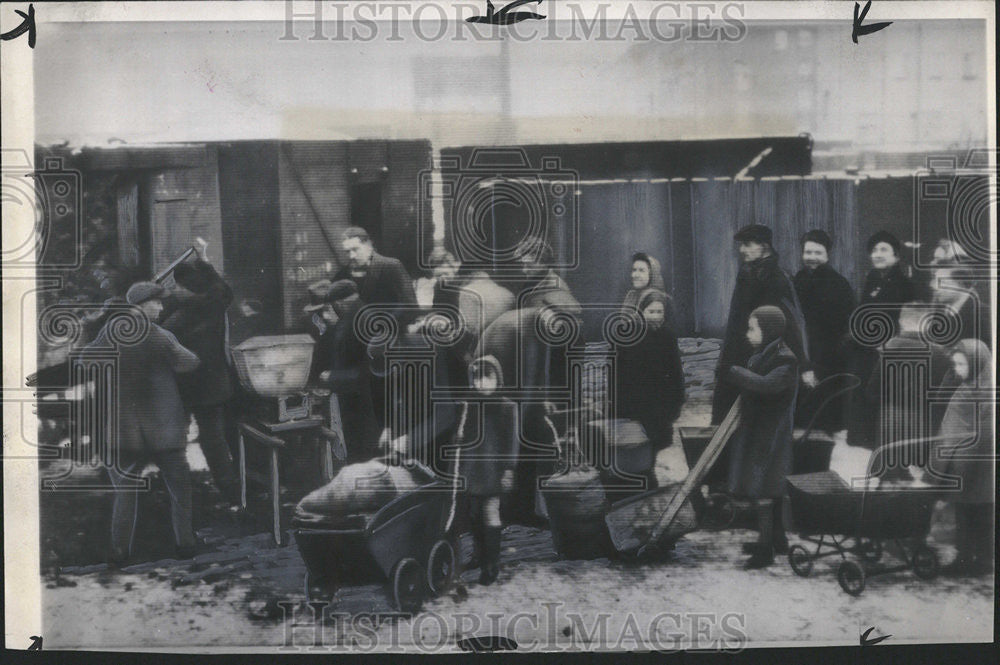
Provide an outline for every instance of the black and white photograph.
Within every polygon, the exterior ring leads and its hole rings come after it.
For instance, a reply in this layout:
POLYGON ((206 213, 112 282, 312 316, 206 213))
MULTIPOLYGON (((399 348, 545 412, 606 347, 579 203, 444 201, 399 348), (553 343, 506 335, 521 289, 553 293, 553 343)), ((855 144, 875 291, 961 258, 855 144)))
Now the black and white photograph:
POLYGON ((534 0, 280 1, 262 2, 5 2, 1 5, 5 643, 8 649, 204 653, 399 654, 738 651, 763 647, 869 646, 928 645, 995 641, 997 183, 995 5, 985 1, 702 2, 534 0))

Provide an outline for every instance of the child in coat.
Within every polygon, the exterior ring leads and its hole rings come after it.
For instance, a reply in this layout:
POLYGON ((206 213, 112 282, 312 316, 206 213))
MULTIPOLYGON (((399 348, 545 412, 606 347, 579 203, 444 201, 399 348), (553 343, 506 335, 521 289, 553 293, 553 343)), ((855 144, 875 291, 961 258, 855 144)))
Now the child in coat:
POLYGON ((738 388, 743 402, 739 424, 729 444, 731 454, 729 460, 729 490, 733 495, 754 501, 758 519, 759 541, 748 549, 751 557, 744 566, 748 569, 765 567, 773 563, 775 544, 787 541, 775 507, 780 504, 785 493, 785 478, 791 472, 793 423, 798 384, 798 359, 783 340, 786 321, 780 307, 764 306, 751 311, 748 323, 747 338, 755 352, 748 361, 746 367, 731 366, 726 379, 738 388))

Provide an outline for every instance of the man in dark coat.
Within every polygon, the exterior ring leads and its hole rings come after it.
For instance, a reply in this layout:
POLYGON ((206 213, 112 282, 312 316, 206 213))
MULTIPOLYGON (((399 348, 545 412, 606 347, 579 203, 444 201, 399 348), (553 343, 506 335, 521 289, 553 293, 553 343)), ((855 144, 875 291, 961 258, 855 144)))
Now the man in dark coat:
POLYGON ((717 381, 713 395, 712 424, 718 424, 723 420, 739 393, 736 387, 724 380, 731 366, 744 366, 752 353, 752 348, 746 340, 746 331, 750 313, 759 306, 772 305, 780 308, 785 316, 787 328, 783 336, 787 345, 801 362, 809 362, 805 336, 804 323, 798 299, 790 277, 778 264, 778 257, 772 248, 772 232, 767 226, 754 224, 741 229, 734 235, 743 263, 740 268, 731 303, 716 375, 717 381))
POLYGON ((138 282, 127 290, 127 302, 138 307, 150 321, 148 334, 136 344, 115 344, 114 333, 108 329, 114 321, 105 326, 88 348, 117 350, 118 356, 118 431, 119 457, 117 468, 108 469, 112 483, 122 490, 115 492, 112 517, 111 556, 112 563, 121 564, 130 556, 137 517, 137 493, 125 485, 139 476, 150 460, 158 465, 168 490, 175 541, 179 557, 185 558, 194 554, 195 541, 192 524, 191 481, 185 453, 189 419, 184 408, 175 375, 194 371, 199 365, 198 357, 179 343, 173 334, 154 323, 162 311, 162 298, 167 294, 160 285, 149 282, 138 282))
POLYGON ((743 399, 741 415, 738 427, 729 443, 729 490, 734 496, 755 500, 760 538, 757 544, 747 548, 752 555, 745 568, 760 568, 773 563, 774 549, 787 547, 787 540, 782 527, 778 506, 785 492, 785 478, 791 472, 794 407, 798 388, 798 359, 781 338, 787 325, 780 307, 763 306, 750 313, 747 334, 748 341, 757 351, 744 366, 730 366, 724 380, 736 387, 743 399))
MULTIPOLYGON (((347 279, 356 283, 360 300, 363 305, 378 305, 386 308, 395 320, 401 334, 418 314, 416 295, 410 278, 400 261, 377 253, 367 232, 361 227, 349 227, 343 234, 342 246, 348 257, 348 264, 335 275, 335 281, 347 279)), ((370 382, 376 417, 381 427, 386 425, 386 383, 383 376, 371 375, 370 382)))
MULTIPOLYGON (((849 320, 855 306, 853 291, 848 281, 829 265, 829 255, 833 242, 828 234, 821 230, 811 230, 802 237, 802 259, 803 267, 794 277, 794 286, 805 320, 807 344, 809 359, 801 364, 803 382, 807 388, 812 388, 825 378, 848 371, 848 364, 843 354, 844 341, 849 332, 849 320)), ((817 423, 819 427, 832 431, 837 431, 843 428, 843 406, 830 405, 817 423)))
POLYGON ((361 302, 366 305, 383 305, 391 309, 401 325, 409 324, 416 314, 417 300, 411 279, 400 261, 377 253, 367 232, 359 227, 350 227, 343 234, 342 246, 348 257, 348 264, 336 274, 334 281, 348 279, 355 282, 361 302))
POLYGON ((324 297, 326 302, 305 307, 307 314, 320 316, 324 326, 315 348, 310 382, 333 390, 338 397, 346 446, 349 460, 368 459, 373 455, 379 431, 372 399, 370 373, 365 346, 358 337, 355 328, 355 319, 362 306, 355 283, 349 280, 341 280, 331 284, 324 297))
POLYGON ((201 361, 199 368, 190 374, 178 378, 178 386, 185 406, 193 415, 198 427, 198 440, 218 490, 234 506, 239 503, 239 490, 230 446, 227 442, 227 405, 233 394, 227 347, 227 309, 233 298, 232 290, 209 263, 199 258, 191 263, 180 263, 173 272, 176 285, 173 295, 173 309, 165 314, 163 327, 174 333, 181 344, 195 353, 201 361))
MULTIPOLYGON (((873 268, 866 277, 859 304, 869 312, 861 316, 876 316, 887 319, 898 329, 900 311, 903 305, 915 300, 915 286, 900 263, 901 241, 889 232, 879 230, 868 239, 867 248, 873 268)), ((878 407, 867 398, 864 390, 857 390, 852 393, 849 416, 848 441, 850 445, 875 449, 878 439, 878 407)), ((850 347, 852 373, 860 378, 862 388, 869 384, 874 369, 879 362, 879 351, 853 342, 850 347)))

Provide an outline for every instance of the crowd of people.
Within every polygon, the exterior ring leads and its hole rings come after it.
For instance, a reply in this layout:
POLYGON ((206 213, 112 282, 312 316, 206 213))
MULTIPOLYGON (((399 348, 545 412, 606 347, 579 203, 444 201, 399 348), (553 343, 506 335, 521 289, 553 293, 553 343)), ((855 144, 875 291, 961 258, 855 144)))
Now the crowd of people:
MULTIPOLYGON (((483 584, 494 581, 499 571, 500 529, 505 522, 539 522, 535 492, 538 477, 551 473, 559 457, 544 388, 567 385, 565 352, 579 341, 551 334, 569 319, 580 319, 583 309, 564 280, 551 269, 551 250, 543 241, 521 255, 519 278, 500 280, 481 270, 467 270, 442 248, 431 254, 430 306, 420 307, 412 280, 399 260, 379 254, 364 229, 351 227, 341 237, 348 263, 334 278, 309 285, 303 323, 316 341, 309 383, 335 392, 340 400, 349 459, 362 460, 386 454, 418 458, 434 469, 463 478, 468 530, 473 532, 483 584), (400 344, 417 343, 436 312, 459 313, 449 342, 436 349, 434 385, 466 390, 465 396, 416 410, 406 390, 390 390, 385 350, 366 343, 357 323, 360 313, 369 305, 380 306, 396 321, 400 344), (540 387, 542 398, 518 402, 506 392, 540 387)), ((930 355, 929 387, 954 391, 946 409, 936 411, 929 428, 949 469, 962 477, 962 489, 949 497, 959 505, 957 572, 976 572, 991 564, 992 461, 992 418, 969 398, 993 380, 988 299, 965 268, 967 253, 955 242, 942 241, 935 254, 931 283, 920 286, 900 259, 901 241, 886 231, 875 233, 866 244, 872 266, 856 299, 850 283, 829 263, 834 240, 821 229, 801 237, 801 269, 793 277, 782 268, 769 227, 754 223, 734 235, 741 261, 717 366, 711 420, 719 424, 739 395, 744 403, 738 429, 728 445, 728 491, 755 504, 760 538, 746 547, 748 568, 765 567, 788 547, 781 507, 791 463, 796 404, 827 377, 851 372, 861 379, 861 388, 822 416, 819 426, 851 444, 874 448, 887 442, 884 423, 922 420, 915 396, 883 390, 882 357, 897 350, 920 350, 930 355), (882 345, 862 345, 851 332, 851 318, 878 311, 897 328, 892 338, 882 345), (958 343, 948 349, 927 339, 926 313, 943 312, 959 323, 958 343)), ((234 387, 227 355, 227 310, 233 293, 209 263, 200 258, 176 267, 172 292, 153 282, 134 283, 124 298, 150 318, 152 334, 120 356, 123 472, 133 475, 148 460, 158 464, 169 489, 175 538, 180 554, 192 550, 190 477, 183 453, 192 416, 215 484, 226 499, 236 504, 229 410, 234 387)), ((673 303, 656 257, 641 251, 632 256, 622 310, 641 323, 641 336, 615 349, 613 416, 639 423, 657 452, 673 444, 673 426, 685 401, 685 383, 673 303)), ((112 559, 123 562, 130 554, 136 515, 135 493, 119 492, 114 499, 112 559)), ((646 487, 656 487, 653 468, 646 471, 646 487)), ((93 344, 107 343, 103 329, 93 344)))

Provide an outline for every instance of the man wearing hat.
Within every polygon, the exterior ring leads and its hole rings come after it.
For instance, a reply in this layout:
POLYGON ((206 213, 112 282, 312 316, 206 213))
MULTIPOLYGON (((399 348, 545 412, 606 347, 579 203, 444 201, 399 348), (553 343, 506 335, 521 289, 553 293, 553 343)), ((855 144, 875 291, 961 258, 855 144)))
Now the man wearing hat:
POLYGON ((744 366, 753 351, 745 336, 751 311, 761 306, 772 305, 781 308, 787 321, 784 339, 801 363, 808 363, 803 318, 797 296, 790 277, 778 264, 778 257, 772 246, 772 233, 770 228, 759 224, 753 224, 742 228, 734 235, 742 261, 732 298, 716 375, 717 381, 713 395, 712 424, 718 424, 723 420, 738 395, 738 388, 726 379, 730 366, 744 366))
POLYGON ((315 347, 311 372, 311 382, 330 389, 337 394, 341 409, 342 421, 348 454, 353 459, 361 459, 374 450, 373 446, 379 435, 372 396, 372 386, 365 346, 355 332, 355 317, 363 305, 354 282, 350 280, 339 280, 328 284, 323 302, 308 304, 304 309, 309 316, 319 317, 324 327, 315 347))
POLYGON ((195 353, 201 361, 199 368, 191 374, 178 378, 178 385, 184 405, 194 417, 198 427, 198 440, 217 489, 232 506, 239 505, 239 489, 231 447, 227 441, 227 406, 233 394, 227 347, 227 309, 233 298, 232 290, 209 263, 199 257, 195 262, 178 264, 173 273, 176 284, 171 299, 172 311, 165 313, 163 327, 175 334, 181 344, 195 353))
MULTIPOLYGON (((805 320, 809 357, 809 362, 800 363, 803 382, 807 387, 813 387, 829 376, 848 371, 848 366, 843 352, 845 339, 849 332, 849 320, 855 306, 853 291, 848 281, 829 265, 829 254, 833 245, 832 239, 824 230, 810 230, 802 236, 801 243, 803 268, 796 274, 793 281, 805 320)), ((839 431, 843 427, 842 408, 829 408, 823 413, 821 427, 830 431, 839 431)))
MULTIPOLYGON (((154 462, 160 470, 168 491, 177 554, 183 558, 193 555, 195 542, 192 526, 191 480, 186 455, 188 422, 175 375, 194 371, 200 365, 198 357, 179 343, 175 336, 155 323, 163 309, 162 300, 167 294, 161 285, 150 282, 138 282, 129 288, 126 295, 127 304, 136 306, 149 321, 149 330, 143 339, 133 344, 118 344, 110 328, 116 324, 113 316, 88 347, 116 350, 118 366, 118 397, 117 430, 109 423, 109 429, 118 433, 118 464, 108 472, 112 483, 120 487, 137 478, 149 462, 154 462)), ((112 518, 111 563, 121 564, 130 557, 137 516, 137 491, 125 487, 115 493, 112 518)))

